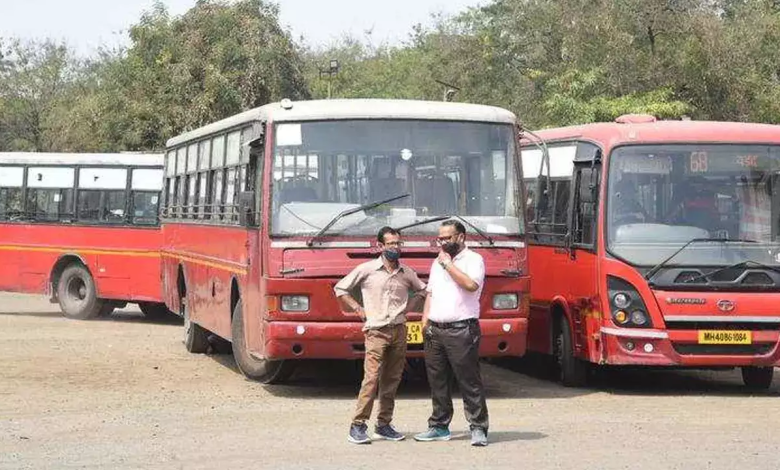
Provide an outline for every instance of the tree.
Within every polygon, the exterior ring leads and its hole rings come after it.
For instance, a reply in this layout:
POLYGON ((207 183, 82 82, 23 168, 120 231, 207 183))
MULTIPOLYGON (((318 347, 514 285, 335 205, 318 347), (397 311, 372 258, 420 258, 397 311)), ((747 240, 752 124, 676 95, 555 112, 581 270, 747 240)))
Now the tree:
POLYGON ((162 4, 158 4, 130 29, 131 47, 118 53, 104 53, 99 70, 98 88, 94 103, 100 109, 101 121, 98 132, 111 149, 135 150, 161 148, 167 138, 182 132, 251 108, 284 98, 299 99, 309 97, 302 71, 303 66, 297 48, 287 33, 278 24, 278 8, 261 0, 242 0, 230 3, 216 0, 199 0, 195 6, 181 17, 171 18, 162 4))
POLYGON ((29 42, 13 41, 0 57, 0 139, 0 148, 13 151, 50 151, 60 147, 60 137, 56 131, 57 125, 57 111, 74 78, 77 67, 70 51, 66 46, 49 41, 39 42, 29 42))

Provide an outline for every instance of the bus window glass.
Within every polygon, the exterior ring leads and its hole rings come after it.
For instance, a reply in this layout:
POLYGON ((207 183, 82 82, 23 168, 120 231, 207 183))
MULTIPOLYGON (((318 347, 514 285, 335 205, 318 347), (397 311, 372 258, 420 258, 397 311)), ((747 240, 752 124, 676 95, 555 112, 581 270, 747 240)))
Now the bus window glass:
POLYGON ((235 165, 239 163, 240 153, 240 149, 241 131, 235 131, 228 134, 227 145, 226 165, 228 166, 235 165))
POLYGON ((213 139, 212 155, 211 162, 211 168, 218 168, 224 166, 225 158, 225 135, 220 135, 213 139))
POLYGON ((158 225, 158 209, 159 197, 157 192, 133 192, 131 213, 132 217, 132 223, 136 225, 158 225))
POLYGON ((613 152, 608 183, 608 237, 610 249, 624 260, 641 265, 654 265, 694 238, 745 239, 757 242, 744 246, 729 244, 727 249, 716 244, 707 244, 687 249, 674 258, 677 264, 715 265, 736 263, 744 258, 767 264, 780 265, 780 257, 773 255, 780 249, 778 220, 772 216, 780 211, 778 194, 780 179, 780 147, 763 145, 706 144, 698 145, 668 145, 641 145, 620 147, 613 152))
MULTIPOLYGON (((286 123, 277 125, 273 174, 273 231, 277 234, 315 233, 338 213, 361 205, 405 194, 410 196, 379 207, 369 213, 359 212, 341 219, 332 230, 345 235, 367 235, 386 225, 399 227, 443 215, 460 215, 487 233, 502 234, 522 234, 522 218, 511 201, 515 196, 516 169, 512 163, 516 156, 511 125, 480 123, 403 120, 345 121, 286 123)), ((437 224, 422 224, 409 229, 408 233, 436 233, 437 224)))

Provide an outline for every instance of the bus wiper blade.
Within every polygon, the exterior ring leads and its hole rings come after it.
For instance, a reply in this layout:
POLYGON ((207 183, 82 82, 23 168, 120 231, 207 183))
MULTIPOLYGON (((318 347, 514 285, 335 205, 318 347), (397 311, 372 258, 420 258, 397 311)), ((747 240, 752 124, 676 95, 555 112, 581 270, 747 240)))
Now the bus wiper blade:
POLYGON ((400 232, 409 228, 436 222, 445 220, 451 218, 448 214, 443 216, 438 216, 423 220, 419 221, 400 227, 394 229, 400 232))
POLYGON ((485 233, 485 232, 468 221, 463 217, 459 215, 443 215, 434 217, 420 221, 404 226, 395 229, 399 231, 399 232, 412 227, 418 226, 445 220, 452 218, 458 219, 470 227, 478 234, 489 242, 490 245, 494 245, 494 239, 485 233))
POLYGON ((344 211, 335 216, 334 218, 314 235, 306 242, 307 246, 311 247, 315 241, 321 237, 325 233, 337 222, 344 217, 354 214, 361 211, 373 209, 373 208, 401 199, 411 196, 407 193, 379 201, 366 204, 350 209, 344 211))
POLYGON ((756 243, 756 240, 742 239, 709 238, 695 238, 688 241, 671 255, 650 269, 645 275, 645 279, 648 281, 670 261, 692 244, 699 243, 710 243, 714 242, 721 243, 756 243))
POLYGON ((698 280, 706 279, 718 273, 732 269, 747 269, 752 266, 772 271, 780 274, 780 268, 775 267, 751 260, 746 260, 727 266, 720 268, 708 273, 693 277, 684 281, 684 283, 694 283, 700 281, 698 280))

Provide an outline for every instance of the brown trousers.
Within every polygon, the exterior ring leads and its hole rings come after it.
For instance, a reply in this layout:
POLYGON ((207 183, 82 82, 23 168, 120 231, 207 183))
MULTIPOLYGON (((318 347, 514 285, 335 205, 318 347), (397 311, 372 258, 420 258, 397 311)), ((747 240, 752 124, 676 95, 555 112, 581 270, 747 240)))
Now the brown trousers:
POLYGON ((402 378, 406 357, 406 328, 404 324, 391 325, 376 329, 370 329, 365 332, 365 347, 364 376, 358 398, 355 414, 352 421, 353 424, 364 424, 370 418, 375 399, 379 397, 379 412, 377 418, 377 426, 391 424, 394 409, 396 392, 402 378))

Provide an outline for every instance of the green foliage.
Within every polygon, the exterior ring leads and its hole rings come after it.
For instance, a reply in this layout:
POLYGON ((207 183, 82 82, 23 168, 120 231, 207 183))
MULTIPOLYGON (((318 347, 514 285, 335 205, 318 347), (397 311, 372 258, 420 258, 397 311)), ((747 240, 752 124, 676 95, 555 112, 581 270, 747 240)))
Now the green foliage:
POLYGON ((167 138, 189 129, 279 99, 378 97, 441 100, 448 88, 439 81, 458 88, 453 100, 498 105, 512 110, 531 128, 611 120, 624 113, 648 113, 671 120, 687 115, 695 119, 733 120, 780 123, 780 2, 776 0, 493 0, 452 17, 435 17, 431 27, 416 26, 404 44, 390 45, 347 37, 327 47, 314 48, 295 43, 279 25, 277 5, 267 0, 200 0, 184 15, 172 18, 160 2, 131 27, 129 48, 103 52, 90 60, 80 60, 64 45, 47 41, 26 43, 0 38, 0 150, 114 151, 160 149, 167 138), (334 58, 342 67, 334 77, 319 73, 334 58))

